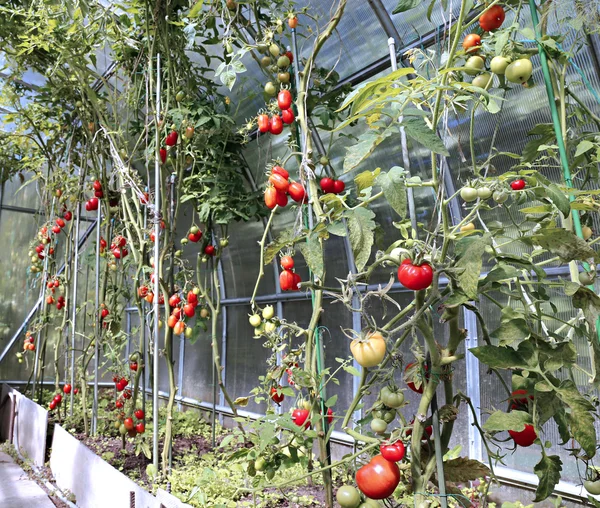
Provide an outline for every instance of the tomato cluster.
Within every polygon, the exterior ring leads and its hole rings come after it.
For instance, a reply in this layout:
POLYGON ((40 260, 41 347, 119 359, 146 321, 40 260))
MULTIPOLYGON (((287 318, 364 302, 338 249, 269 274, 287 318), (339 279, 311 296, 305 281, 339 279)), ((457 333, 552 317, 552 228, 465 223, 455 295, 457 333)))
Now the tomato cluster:
POLYGON ((305 203, 307 198, 306 191, 301 183, 290 180, 288 171, 278 165, 274 165, 271 169, 268 181, 268 186, 264 194, 265 205, 271 210, 276 206, 285 207, 288 203, 288 194, 296 203, 305 203))
POLYGON ((128 250, 126 248, 127 241, 124 236, 118 235, 113 240, 110 246, 110 249, 115 259, 121 259, 125 258, 128 254, 128 250))
POLYGON ((322 191, 326 194, 341 194, 345 189, 345 184, 342 180, 334 179, 327 177, 323 177, 320 181, 320 187, 322 191))
POLYGON ((23 350, 24 352, 31 351, 35 351, 35 340, 30 331, 27 331, 26 334, 23 346, 23 350))
POLYGON ((50 401, 49 406, 49 410, 53 410, 60 406, 62 402, 62 395, 59 393, 54 395, 53 399, 50 401))

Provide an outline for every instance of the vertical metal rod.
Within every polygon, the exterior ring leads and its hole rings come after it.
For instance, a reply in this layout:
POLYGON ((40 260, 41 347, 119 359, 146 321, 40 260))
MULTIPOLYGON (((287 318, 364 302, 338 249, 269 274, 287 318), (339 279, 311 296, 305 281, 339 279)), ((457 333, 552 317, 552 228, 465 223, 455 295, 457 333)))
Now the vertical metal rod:
MULTIPOLYGON (((44 258, 44 265, 41 278, 40 297, 42 301, 42 308, 41 317, 45 316, 47 307, 46 300, 44 297, 48 267, 48 262, 49 256, 46 254, 44 258)), ((39 369, 41 345, 40 343, 41 331, 38 334, 38 339, 36 345, 36 351, 34 365, 34 371, 32 387, 32 398, 36 398, 37 378, 39 369)), ((53 215, 56 198, 53 198, 51 208, 51 215, 53 215)))
MULTIPOLYGON (((155 236, 154 249, 155 271, 154 298, 153 302, 154 312, 153 384, 153 465, 158 472, 158 441, 159 421, 158 398, 159 356, 158 352, 159 346, 159 327, 160 311, 159 304, 160 286, 159 282, 160 276, 160 268, 159 264, 160 254, 159 244, 160 236, 160 212, 161 208, 160 195, 160 190, 161 174, 159 150, 160 146, 160 133, 157 127, 156 134, 155 165, 155 217, 154 232, 155 236)), ((161 67, 160 54, 157 54, 156 67, 156 105, 155 120, 157 126, 160 120, 161 74, 161 67)))
POLYGON ((95 325, 94 342, 94 382, 93 399, 92 422, 92 435, 96 435, 97 429, 98 405, 98 381, 99 359, 99 345, 101 332, 100 309, 100 249, 102 213, 102 207, 100 202, 98 206, 97 219, 96 244, 95 275, 95 314, 94 321, 95 325))
POLYGON ((70 395, 70 416, 73 416, 74 393, 75 383, 75 344, 77 317, 78 276, 79 266, 79 245, 80 223, 81 204, 77 203, 75 218, 75 247, 73 262, 73 286, 72 305, 71 328, 71 335, 70 378, 71 385, 72 387, 70 395))
MULTIPOLYGON (((221 306, 222 320, 222 333, 221 338, 222 342, 221 347, 221 359, 222 373, 221 373, 224 383, 226 383, 227 367, 227 335, 228 315, 226 306, 221 306)), ((222 302, 226 297, 226 292, 224 274, 221 259, 219 259, 217 270, 219 285, 220 298, 222 302)), ((219 405, 224 406, 225 404, 225 398, 222 389, 219 394, 219 405)), ((220 422, 222 425, 222 415, 220 415, 220 422)))
MULTIPOLYGON (((141 377, 142 391, 142 409, 146 415, 146 381, 149 371, 147 363, 147 352, 146 341, 147 340, 145 299, 141 299, 140 306, 141 304, 140 327, 142 342, 141 347, 143 372, 141 377)), ((144 212, 144 231, 147 227, 147 206, 144 212)), ((145 191, 148 192, 149 188, 145 186, 145 191)))

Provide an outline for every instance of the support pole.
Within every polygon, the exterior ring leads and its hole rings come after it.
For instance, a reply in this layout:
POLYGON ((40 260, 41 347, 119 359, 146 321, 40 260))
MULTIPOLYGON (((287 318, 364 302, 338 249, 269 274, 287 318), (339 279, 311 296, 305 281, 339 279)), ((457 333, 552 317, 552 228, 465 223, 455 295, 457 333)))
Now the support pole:
POLYGON ((79 242, 81 206, 78 202, 75 214, 75 248, 73 260, 73 291, 72 302, 71 335, 70 375, 70 383, 72 387, 70 395, 70 408, 69 415, 73 416, 74 395, 75 381, 75 349, 76 335, 77 313, 78 280, 79 260, 79 242))
MULTIPOLYGON (((158 385, 159 377, 159 335, 160 331, 159 327, 160 313, 159 301, 160 289, 160 267, 159 263, 160 257, 160 222, 159 218, 161 209, 160 194, 161 173, 159 147, 160 149, 160 133, 157 127, 156 132, 155 167, 155 217, 154 232, 155 236, 154 249, 154 258, 155 262, 154 275, 154 297, 153 301, 154 313, 153 376, 153 386, 152 390, 153 400, 153 464, 156 472, 158 472, 159 458, 158 444, 159 422, 158 394, 159 389, 158 385)), ((161 67, 160 54, 157 54, 156 67, 156 101, 155 122, 158 127, 160 119, 161 67)))
POLYGON ((92 421, 92 435, 96 436, 97 430, 98 406, 98 381, 99 359, 99 345, 101 332, 100 309, 100 245, 101 235, 102 207, 99 202, 97 217, 96 244, 95 273, 95 314, 94 321, 95 325, 94 342, 94 383, 93 398, 92 421))

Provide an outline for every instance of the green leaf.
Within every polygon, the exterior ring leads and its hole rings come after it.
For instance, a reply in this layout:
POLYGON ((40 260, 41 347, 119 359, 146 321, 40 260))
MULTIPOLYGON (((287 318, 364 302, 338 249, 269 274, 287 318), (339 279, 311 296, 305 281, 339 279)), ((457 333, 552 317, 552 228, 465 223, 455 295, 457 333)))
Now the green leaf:
POLYGON ((424 146, 433 152, 442 155, 449 156, 449 153, 442 141, 436 133, 428 127, 424 120, 416 117, 404 117, 402 121, 406 134, 418 143, 424 146))
POLYGON ((194 6, 193 6, 188 15, 189 18, 192 19, 198 16, 203 6, 204 2, 204 0, 198 0, 194 6))
POLYGON ((570 202, 568 198, 560 188, 555 184, 550 184, 546 189, 547 194, 547 198, 551 200, 554 205, 558 208, 565 218, 569 216, 571 208, 570 207, 570 202))
POLYGON ((458 242, 456 247, 460 257, 454 267, 455 272, 458 279, 458 286, 470 299, 477 299, 478 284, 482 266, 483 256, 486 246, 491 245, 491 236, 487 233, 481 237, 475 236, 462 239, 458 242))
POLYGON ((344 159, 343 168, 344 173, 348 172, 355 168, 373 152, 377 146, 383 142, 388 137, 397 132, 396 125, 388 126, 381 132, 378 130, 369 130, 359 136, 358 141, 348 148, 344 159))
POLYGON ((446 481, 454 483, 459 483, 473 481, 490 475, 490 471, 488 467, 482 463, 476 460, 463 457, 449 460, 444 463, 444 476, 446 481))
POLYGON ((329 408, 332 407, 336 404, 338 397, 339 396, 335 395, 331 397, 325 402, 325 407, 329 408))
POLYGON ((592 142, 588 140, 582 140, 577 146, 576 152, 575 153, 575 157, 577 157, 590 150, 594 148, 596 145, 592 142))
POLYGON ((549 228, 541 230, 538 234, 532 236, 534 241, 543 248, 555 255, 559 256, 563 262, 568 262, 574 260, 578 260, 582 261, 592 259, 600 259, 600 256, 584 241, 571 232, 561 228, 549 228))
POLYGON ((510 265, 504 263, 500 263, 491 270, 483 280, 483 285, 493 282, 497 282, 515 279, 518 275, 517 269, 510 265))
POLYGON ((547 144, 556 139, 554 129, 552 124, 539 124, 527 134, 529 135, 539 135, 542 137, 529 141, 523 150, 522 159, 525 162, 533 162, 538 156, 538 149, 542 144, 547 144))
POLYGON ((378 168, 376 170, 372 171, 367 170, 357 175, 354 179, 357 195, 361 195, 364 190, 373 187, 375 180, 380 173, 382 169, 378 168))
POLYGON ((343 370, 356 377, 361 377, 361 375, 360 373, 354 366, 350 365, 345 365, 344 367, 343 365, 343 370))
POLYGON ((423 0, 399 0, 397 5, 392 12, 392 14, 396 14, 410 10, 415 8, 421 4, 423 0))
POLYGON ((347 235, 347 230, 345 225, 341 222, 334 222, 327 225, 327 230, 329 233, 334 235, 343 237, 347 235))
POLYGON ((318 278, 322 278, 324 274, 324 268, 323 249, 318 237, 315 233, 311 233, 308 237, 306 243, 300 243, 299 248, 309 268, 318 278))
POLYGON ((305 239, 305 235, 295 235, 294 231, 290 228, 284 230, 278 237, 265 248, 264 261, 265 265, 270 264, 279 252, 286 247, 293 246, 295 242, 301 241, 305 239))
POLYGON ((526 321, 520 317, 503 323, 495 330, 490 334, 492 338, 498 339, 502 346, 511 344, 512 342, 519 341, 529 338, 530 335, 529 328, 526 321))
POLYGON ((347 220, 350 242, 354 254, 356 267, 358 271, 362 271, 370 256, 372 247, 374 240, 374 231, 376 224, 373 220, 376 214, 367 208, 357 208, 343 213, 347 220))
POLYGON ((556 455, 549 456, 544 453, 540 461, 534 467, 534 471, 540 480, 536 492, 536 496, 533 502, 538 502, 543 500, 550 496, 560 479, 560 474, 562 470, 562 462, 558 456, 556 455))
POLYGON ((526 424, 532 424, 532 418, 530 414, 524 411, 513 410, 512 412, 506 413, 502 411, 497 411, 491 414, 483 426, 484 430, 491 432, 496 432, 512 430, 513 431, 520 432, 525 429, 526 424))
POLYGON ((405 183, 405 174, 402 168, 395 166, 390 169, 387 173, 381 173, 375 178, 375 183, 381 187, 385 197, 392 208, 403 218, 405 218, 407 213, 407 197, 405 183))
POLYGON ((557 391, 559 397, 570 409, 566 416, 572 436, 576 439, 589 458, 594 457, 596 452, 596 433, 594 425, 595 421, 595 417, 594 406, 580 393, 571 380, 565 380, 561 384, 557 391))
POLYGON ((530 362, 532 357, 535 356, 528 341, 524 341, 519 346, 518 350, 508 347, 503 347, 488 345, 472 348, 468 350, 482 362, 492 368, 507 369, 527 369, 531 367, 530 362))

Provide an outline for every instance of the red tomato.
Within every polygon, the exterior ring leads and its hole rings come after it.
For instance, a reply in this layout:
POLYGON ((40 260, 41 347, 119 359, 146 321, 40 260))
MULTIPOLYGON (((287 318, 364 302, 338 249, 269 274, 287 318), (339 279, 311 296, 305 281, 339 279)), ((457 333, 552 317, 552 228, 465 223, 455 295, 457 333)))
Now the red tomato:
POLYGON ((283 89, 278 93, 277 100, 278 106, 282 111, 287 110, 291 107, 292 103, 292 95, 289 90, 283 89))
POLYGON ((140 198, 140 203, 144 205, 148 204, 150 199, 149 193, 148 192, 144 192, 142 196, 140 198))
POLYGON ((58 406, 62 401, 62 395, 60 394, 56 394, 53 399, 56 403, 58 406))
POLYGON ((104 197, 103 191, 101 190, 96 190, 94 193, 95 197, 101 199, 104 197))
POLYGON ((285 56, 287 56, 290 61, 290 64, 293 63, 294 59, 293 53, 289 50, 285 52, 285 56))
MULTIPOLYGON (((433 429, 431 425, 425 428, 424 430, 430 437, 433 433, 433 429)), ((408 437, 412 435, 412 428, 408 428, 405 434, 408 437)), ((413 425, 414 423, 414 419, 410 421, 410 425, 413 425)))
POLYGON ((426 365, 424 365, 424 369, 426 373, 425 380, 422 379, 422 375, 419 364, 415 362, 410 362, 406 367, 404 373, 404 379, 408 387, 413 391, 417 393, 422 394, 425 381, 429 379, 429 375, 427 373, 428 369, 426 365), (419 381, 419 387, 417 388, 415 381, 419 381))
POLYGON ((56 404, 54 400, 52 400, 49 404, 49 408, 50 410, 54 410, 56 408, 56 404))
POLYGON ((523 179, 520 179, 513 181, 510 185, 512 189, 516 191, 518 190, 522 190, 526 187, 526 183, 523 179))
POLYGON ((181 299, 178 294, 173 294, 169 299, 169 305, 172 307, 176 307, 181 301, 181 299))
MULTIPOLYGON (((528 405, 528 401, 527 397, 522 398, 514 397, 517 395, 526 395, 528 394, 527 390, 520 389, 512 392, 510 400, 512 400, 511 409, 518 409, 519 407, 523 407, 523 405, 526 409, 528 405)), ((529 395, 529 399, 534 400, 534 395, 529 395)))
POLYGON ((264 197, 265 205, 270 209, 274 209, 277 204, 276 196, 277 192, 275 188, 273 187, 269 187, 265 190, 264 197))
POLYGON ((52 227, 52 232, 56 234, 59 234, 61 231, 61 227, 57 225, 56 225, 52 227))
POLYGON ((123 408, 124 404, 124 402, 120 399, 118 399, 115 403, 116 408, 120 409, 123 408))
POLYGON ((101 191, 102 189, 102 185, 100 181, 99 180, 95 180, 93 183, 93 189, 96 191, 101 191))
POLYGON ((399 441, 390 445, 381 445, 380 448, 381 455, 387 460, 393 462, 398 462, 402 460, 405 454, 405 447, 403 441, 399 441))
POLYGON ((178 135, 177 131, 173 131, 167 135, 165 142, 167 146, 173 146, 177 143, 178 135))
POLYGON ((333 191, 335 194, 339 194, 343 192, 345 189, 345 184, 343 181, 339 180, 335 180, 334 183, 333 187, 333 191))
POLYGON ((204 253, 209 256, 214 256, 215 254, 215 249, 214 245, 207 245, 204 250, 204 253))
POLYGON ((278 393, 278 390, 281 391, 281 386, 277 387, 279 388, 272 387, 270 392, 271 396, 271 398, 275 403, 279 404, 283 401, 285 397, 283 393, 278 393))
POLYGON ((186 317, 190 318, 194 317, 195 313, 195 306, 189 303, 185 305, 184 304, 183 311, 186 316, 186 317))
POLYGON ((101 237, 100 241, 100 245, 101 249, 105 249, 107 247, 107 243, 105 239, 101 237))
POLYGON ((463 41, 463 48, 468 52, 476 52, 481 45, 481 37, 477 34, 472 33, 466 36, 463 41))
POLYGON ((433 268, 426 262, 424 262, 420 265, 414 265, 410 259, 405 259, 401 264, 398 270, 398 279, 401 284, 407 288, 416 291, 425 289, 429 287, 433 280, 433 268))
POLYGON ((281 290, 284 291, 292 290, 294 281, 294 273, 290 270, 285 270, 281 271, 279 279, 281 290))
POLYGON ((103 308, 101 311, 101 318, 106 318, 109 314, 109 310, 107 308, 103 308))
POLYGON ((69 221, 71 221, 72 217, 72 212, 67 210, 67 211, 64 212, 63 216, 64 220, 69 221))
POLYGON ((132 430, 134 427, 134 423, 132 418, 130 417, 126 418, 125 418, 123 422, 124 425, 127 430, 132 430))
POLYGON ((276 204, 281 207, 285 207, 288 203, 288 199, 286 193, 278 190, 276 190, 276 204))
POLYGON ((270 132, 275 135, 281 134, 283 130, 283 125, 282 118, 278 115, 276 115, 271 118, 270 132))
POLYGON ((287 255, 281 258, 281 264, 282 268, 289 270, 293 269, 294 267, 294 261, 292 257, 287 255))
POLYGON ((537 438, 537 434, 534 428, 531 424, 526 424, 524 430, 520 432, 509 430, 508 432, 511 437, 517 445, 524 447, 528 447, 532 445, 537 438))
POLYGON ((269 132, 270 128, 270 120, 268 115, 266 114, 259 114, 257 120, 258 124, 258 128, 261 133, 265 133, 269 132))
POLYGON ((505 12, 503 8, 499 5, 494 5, 479 18, 479 23, 481 28, 485 31, 490 31, 498 29, 503 23, 505 19, 505 12))
POLYGON ((328 177, 323 177, 320 182, 320 186, 323 192, 327 194, 328 193, 334 193, 335 187, 335 185, 334 180, 328 177))
POLYGON ((310 426, 310 420, 308 420, 309 414, 310 414, 309 410, 305 409, 294 409, 292 413, 292 419, 297 426, 304 426, 305 429, 308 429, 310 426))
POLYGON ((272 174, 276 174, 281 176, 285 179, 287 180, 289 178, 289 174, 287 170, 286 171, 283 167, 276 165, 272 167, 272 174))
POLYGON ((333 422, 334 418, 334 414, 332 408, 328 408, 326 415, 326 418, 329 425, 331 425, 333 422))
POLYGON ((356 474, 356 480, 358 488, 362 491, 365 496, 372 499, 385 499, 392 495, 400 481, 400 470, 396 464, 387 460, 381 455, 375 455, 370 462, 359 469, 356 474))
POLYGON ((163 164, 166 162, 167 158, 167 150, 164 148, 160 148, 159 153, 162 164, 163 164))
POLYGON ((299 274, 295 272, 293 274, 293 285, 292 290, 297 291, 301 288, 298 287, 301 282, 301 278, 299 274))
POLYGON ((196 243, 200 240, 202 236, 202 232, 200 231, 196 232, 198 233, 189 233, 188 236, 189 241, 196 243))
POLYGON ((294 201, 299 203, 303 201, 306 195, 305 189, 299 182, 293 182, 289 184, 288 193, 294 201))
POLYGON ((46 303, 49 305, 55 304, 54 303, 54 298, 52 296, 48 296, 46 299, 46 303))
POLYGON ((198 298, 196 294, 192 291, 189 291, 187 297, 187 302, 195 307, 198 303, 198 298))
POLYGON ((137 409, 134 413, 135 417, 139 420, 143 420, 145 415, 144 411, 141 409, 137 409))
POLYGON ((145 298, 148 293, 148 287, 144 285, 138 288, 138 296, 141 298, 145 298))
POLYGON ((141 423, 136 424, 135 429, 138 434, 143 434, 145 431, 145 426, 143 422, 139 422, 141 423))
POLYGON ((282 175, 277 173, 273 173, 269 178, 269 183, 273 185, 277 191, 279 191, 286 194, 289 188, 289 183, 288 179, 283 177, 282 175))
POLYGON ((291 124, 295 121, 295 116, 293 111, 291 108, 282 111, 282 117, 283 123, 287 124, 291 124))
POLYGON ((65 394, 69 394, 71 392, 72 388, 73 387, 69 384, 65 384, 63 388, 63 391, 65 394))
POLYGON ((130 370, 134 371, 134 372, 138 370, 138 363, 136 362, 131 362, 129 368, 130 366, 130 370))

